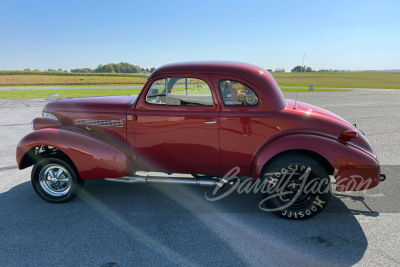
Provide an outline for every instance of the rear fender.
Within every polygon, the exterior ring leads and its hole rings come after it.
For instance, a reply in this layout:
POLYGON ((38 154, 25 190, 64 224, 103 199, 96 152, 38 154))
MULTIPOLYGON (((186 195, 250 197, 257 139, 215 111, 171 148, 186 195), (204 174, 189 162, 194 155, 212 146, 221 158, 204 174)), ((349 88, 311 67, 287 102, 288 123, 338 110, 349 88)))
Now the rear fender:
POLYGON ((329 174, 335 176, 337 184, 337 191, 359 191, 375 187, 379 184, 380 166, 377 160, 365 152, 342 141, 319 135, 309 134, 291 134, 278 137, 266 143, 257 153, 253 160, 251 171, 251 177, 255 179, 259 178, 265 165, 275 156, 292 151, 299 151, 310 152, 318 155, 328 162, 332 168, 327 168, 335 171, 329 174))
POLYGON ((34 131, 27 135, 18 143, 16 156, 17 162, 20 169, 28 167, 30 165, 22 164, 23 158, 27 156, 32 157, 36 157, 32 153, 35 147, 46 145, 56 148, 66 154, 73 163, 82 179, 111 178, 128 175, 131 164, 130 160, 129 153, 123 149, 111 143, 88 134, 77 131, 73 131, 62 129, 47 128, 34 131))

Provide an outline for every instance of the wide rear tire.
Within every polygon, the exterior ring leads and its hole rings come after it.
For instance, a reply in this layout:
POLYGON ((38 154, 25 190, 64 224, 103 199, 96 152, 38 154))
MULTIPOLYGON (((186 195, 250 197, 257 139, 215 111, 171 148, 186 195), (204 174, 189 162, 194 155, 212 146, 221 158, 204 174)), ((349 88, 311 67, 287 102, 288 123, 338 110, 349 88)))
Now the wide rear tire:
POLYGON ((265 206, 264 210, 273 212, 277 216, 287 219, 298 220, 302 220, 311 218, 320 213, 327 205, 331 197, 330 182, 329 176, 327 171, 318 161, 311 157, 306 155, 296 153, 274 159, 263 169, 262 179, 266 179, 267 189, 263 196, 263 203, 265 206))

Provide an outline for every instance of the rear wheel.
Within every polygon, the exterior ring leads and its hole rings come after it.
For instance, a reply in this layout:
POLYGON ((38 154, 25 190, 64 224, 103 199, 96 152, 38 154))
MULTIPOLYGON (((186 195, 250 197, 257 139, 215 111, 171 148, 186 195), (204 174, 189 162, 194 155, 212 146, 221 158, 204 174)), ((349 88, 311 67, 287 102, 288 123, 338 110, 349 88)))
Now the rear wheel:
POLYGON ((32 170, 31 177, 31 181, 34 189, 39 196, 45 200, 50 202, 59 203, 66 202, 74 198, 83 185, 83 180, 80 179, 72 166, 64 160, 57 158, 46 158, 36 163, 32 170))
POLYGON ((262 179, 266 179, 266 189, 263 195, 263 202, 266 208, 261 208, 267 211, 271 211, 278 216, 286 219, 301 220, 310 218, 318 214, 325 208, 329 201, 331 196, 329 175, 325 168, 316 160, 308 156, 300 154, 293 154, 278 158, 269 163, 263 171, 262 179))

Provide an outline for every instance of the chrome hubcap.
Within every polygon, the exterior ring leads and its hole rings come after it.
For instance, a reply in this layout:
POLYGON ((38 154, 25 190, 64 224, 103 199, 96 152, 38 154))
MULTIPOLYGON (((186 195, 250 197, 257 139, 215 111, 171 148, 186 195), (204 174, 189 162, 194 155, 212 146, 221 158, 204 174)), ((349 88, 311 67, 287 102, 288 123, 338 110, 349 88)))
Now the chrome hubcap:
POLYGON ((67 194, 71 190, 72 184, 72 175, 68 172, 66 168, 61 165, 57 164, 49 164, 42 169, 39 174, 39 181, 42 188, 45 192, 53 196, 59 197, 67 194))

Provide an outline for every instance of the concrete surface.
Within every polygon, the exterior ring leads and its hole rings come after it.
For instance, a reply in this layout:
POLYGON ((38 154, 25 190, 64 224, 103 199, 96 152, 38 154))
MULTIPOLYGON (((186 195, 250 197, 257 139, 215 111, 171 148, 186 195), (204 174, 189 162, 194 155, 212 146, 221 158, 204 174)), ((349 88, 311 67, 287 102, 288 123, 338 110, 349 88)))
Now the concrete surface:
MULTIPOLYGON (((45 202, 36 195, 30 183, 30 168, 18 171, 15 166, 15 149, 19 140, 30 131, 30 121, 40 114, 45 101, 38 99, 24 99, 0 100, 1 117, 0 122, 0 266, 36 265, 45 266, 130 266, 134 265, 193 266, 236 266, 240 265, 261 266, 351 266, 389 266, 400 265, 399 193, 400 133, 400 90, 379 90, 369 89, 338 92, 299 93, 298 100, 320 106, 338 114, 364 131, 377 153, 388 179, 377 188, 364 193, 353 193, 344 198, 333 198, 325 211, 311 220, 297 222, 283 220, 258 209, 259 196, 250 195, 231 195, 227 198, 216 202, 208 202, 204 196, 213 190, 190 186, 123 184, 100 180, 86 182, 84 195, 66 204, 53 204, 45 202)), ((295 93, 285 93, 286 97, 295 99, 295 93)))

